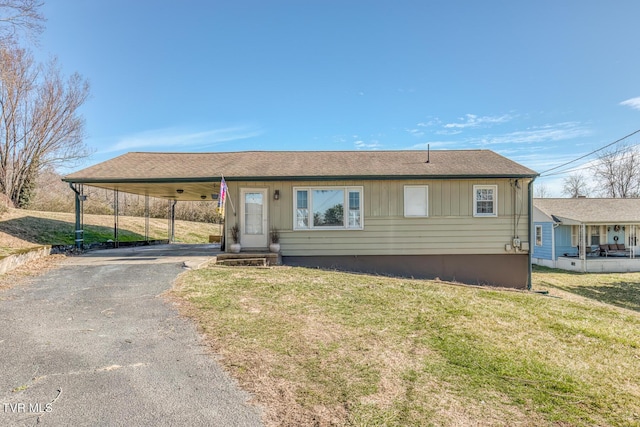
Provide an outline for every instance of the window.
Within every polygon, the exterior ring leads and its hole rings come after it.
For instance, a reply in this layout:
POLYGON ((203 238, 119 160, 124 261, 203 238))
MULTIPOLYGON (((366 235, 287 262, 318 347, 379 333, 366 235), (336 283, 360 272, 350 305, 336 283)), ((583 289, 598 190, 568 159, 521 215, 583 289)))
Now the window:
POLYGON ((589 227, 590 231, 590 244, 593 245, 599 245, 600 243, 600 226, 591 226, 589 227))
POLYGON ((306 190, 300 190, 296 192, 296 201, 295 224, 294 228, 308 228, 309 226, 308 191, 306 190))
POLYGON ((362 188, 342 187, 329 187, 325 188, 295 188, 294 229, 298 230, 309 229, 362 229, 362 188))
POLYGON ((477 217, 493 217, 497 216, 497 185, 473 185, 474 194, 473 198, 474 207, 474 211, 473 215, 477 217))
POLYGON ((571 245, 574 246, 580 246, 581 243, 583 238, 583 231, 582 226, 576 225, 572 225, 571 228, 571 245))
POLYGON ((251 235, 259 235, 263 234, 263 206, 264 202, 262 193, 258 192, 248 192, 244 194, 244 206, 245 210, 244 217, 244 234, 251 235))
POLYGON ((542 246, 542 226, 540 225, 536 225, 535 228, 535 242, 536 246, 542 246))
POLYGON ((428 186, 414 186, 406 185, 404 188, 404 217, 428 217, 428 186))
POLYGON ((360 196, 360 191, 349 191, 349 219, 348 228, 361 228, 361 219, 360 196))

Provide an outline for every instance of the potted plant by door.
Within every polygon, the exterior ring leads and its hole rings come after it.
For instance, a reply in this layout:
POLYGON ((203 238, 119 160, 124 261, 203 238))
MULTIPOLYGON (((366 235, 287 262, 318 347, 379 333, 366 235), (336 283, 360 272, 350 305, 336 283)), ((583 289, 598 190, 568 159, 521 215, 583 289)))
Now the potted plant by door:
POLYGON ((230 251, 233 253, 239 253, 241 249, 241 246, 239 242, 240 238, 240 230, 239 226, 236 224, 229 230, 231 231, 231 235, 233 242, 230 246, 230 251))
POLYGON ((276 253, 280 252, 280 245, 279 241, 280 237, 278 229, 274 227, 274 228, 271 229, 270 233, 271 243, 269 246, 270 251, 276 253))

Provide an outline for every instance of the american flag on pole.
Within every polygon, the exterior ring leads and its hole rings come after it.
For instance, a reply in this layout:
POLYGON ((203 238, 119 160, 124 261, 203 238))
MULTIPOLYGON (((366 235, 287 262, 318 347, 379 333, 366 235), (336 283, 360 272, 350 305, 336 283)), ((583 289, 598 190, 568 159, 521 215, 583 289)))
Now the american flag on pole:
POLYGON ((224 177, 222 177, 220 187, 220 193, 218 201, 218 206, 221 210, 224 206, 225 197, 227 192, 227 186, 224 177))

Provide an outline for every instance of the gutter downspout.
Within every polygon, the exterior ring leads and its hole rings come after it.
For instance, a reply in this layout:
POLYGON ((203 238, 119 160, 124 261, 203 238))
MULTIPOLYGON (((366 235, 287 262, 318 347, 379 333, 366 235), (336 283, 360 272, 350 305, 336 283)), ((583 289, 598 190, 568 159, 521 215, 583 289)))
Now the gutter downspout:
MULTIPOLYGON (((528 235, 531 239, 533 228, 532 226, 533 222, 533 184, 535 180, 534 176, 528 184, 528 235)), ((530 291, 532 290, 532 250, 531 245, 529 245, 528 258, 528 275, 527 290, 530 291)))
POLYGON ((552 256, 553 268, 557 268, 557 261, 555 241, 555 236, 556 230, 561 224, 554 221, 552 225, 552 256))

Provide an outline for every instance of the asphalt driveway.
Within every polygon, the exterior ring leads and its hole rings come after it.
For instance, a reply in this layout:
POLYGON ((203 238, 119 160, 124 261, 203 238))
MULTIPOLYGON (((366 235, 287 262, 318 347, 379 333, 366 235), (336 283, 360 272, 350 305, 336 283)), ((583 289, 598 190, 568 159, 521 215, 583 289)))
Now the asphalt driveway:
POLYGON ((92 252, 84 256, 67 258, 60 267, 36 279, 30 284, 17 286, 0 294, 0 425, 66 425, 243 426, 261 425, 259 408, 248 403, 250 398, 218 365, 191 322, 180 317, 174 308, 159 295, 171 287, 173 280, 188 267, 194 267, 206 261, 216 251, 211 245, 163 245, 92 252))

